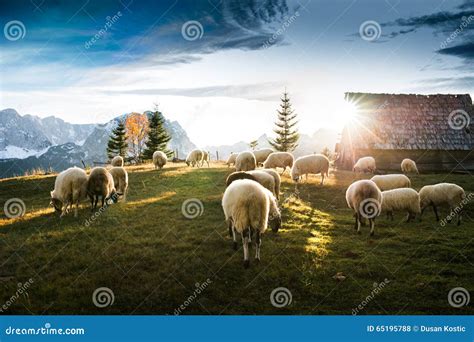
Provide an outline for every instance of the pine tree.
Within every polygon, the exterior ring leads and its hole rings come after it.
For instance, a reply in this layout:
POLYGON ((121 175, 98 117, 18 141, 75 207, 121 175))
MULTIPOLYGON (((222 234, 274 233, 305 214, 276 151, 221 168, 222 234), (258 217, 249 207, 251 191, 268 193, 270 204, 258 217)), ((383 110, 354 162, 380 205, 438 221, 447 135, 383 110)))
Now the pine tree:
POLYGON ((249 147, 253 150, 255 150, 258 145, 258 140, 254 140, 249 143, 249 147))
POLYGON ((162 113, 157 110, 156 109, 149 120, 148 138, 146 143, 146 147, 143 153, 142 159, 152 159, 153 153, 156 151, 162 151, 169 157, 173 156, 173 151, 167 149, 167 145, 171 138, 171 137, 164 127, 164 119, 162 113))
POLYGON ((298 131, 295 126, 297 123, 296 119, 297 115, 293 110, 287 92, 285 91, 281 100, 280 108, 277 112, 277 120, 275 123, 276 129, 275 127, 274 131, 278 136, 273 140, 269 140, 270 145, 278 151, 291 152, 295 149, 298 145, 299 136, 298 131))
POLYGON ((117 155, 121 156, 125 158, 128 148, 127 138, 126 134, 125 123, 121 120, 116 127, 112 130, 107 146, 107 155, 110 160, 117 155))

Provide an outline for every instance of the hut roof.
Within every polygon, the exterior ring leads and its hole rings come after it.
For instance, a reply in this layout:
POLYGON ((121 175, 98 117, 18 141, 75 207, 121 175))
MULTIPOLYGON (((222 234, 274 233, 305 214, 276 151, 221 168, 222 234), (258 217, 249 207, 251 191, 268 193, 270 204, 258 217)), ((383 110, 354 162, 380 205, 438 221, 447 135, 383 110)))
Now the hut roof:
POLYGON ((474 146, 474 134, 469 128, 474 122, 474 109, 470 95, 449 95, 441 94, 431 95, 397 94, 346 93, 345 100, 355 104, 358 109, 357 120, 346 126, 342 135, 342 144, 349 144, 354 148, 387 149, 404 149, 471 150, 474 146))

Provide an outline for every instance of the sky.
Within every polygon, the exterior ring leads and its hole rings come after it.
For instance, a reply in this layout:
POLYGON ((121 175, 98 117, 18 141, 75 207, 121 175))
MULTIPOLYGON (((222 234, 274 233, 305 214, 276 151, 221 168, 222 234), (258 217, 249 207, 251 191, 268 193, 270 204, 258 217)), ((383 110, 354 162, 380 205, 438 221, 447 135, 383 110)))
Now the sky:
POLYGON ((349 91, 383 93, 470 93, 474 86, 474 1, 438 0, 182 0, 141 1, 137 0, 80 0, 70 1, 48 0, 0 0, 0 23, 4 29, 0 41, 0 109, 15 108, 21 115, 31 114, 43 117, 52 115, 73 123, 103 123, 123 113, 151 110, 156 103, 167 119, 178 121, 197 146, 230 144, 240 141, 252 141, 264 133, 271 135, 281 95, 286 90, 298 115, 300 132, 310 134, 320 128, 342 129, 352 112, 344 100, 344 93, 349 91))

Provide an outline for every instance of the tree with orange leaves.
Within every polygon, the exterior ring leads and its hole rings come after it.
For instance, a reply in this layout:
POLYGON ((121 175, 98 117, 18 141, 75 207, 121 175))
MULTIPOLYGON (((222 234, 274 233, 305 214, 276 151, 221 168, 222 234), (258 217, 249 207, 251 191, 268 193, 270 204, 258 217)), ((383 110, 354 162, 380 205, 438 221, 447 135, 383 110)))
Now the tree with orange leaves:
POLYGON ((138 164, 141 160, 141 156, 144 148, 148 133, 148 118, 146 114, 132 113, 126 119, 125 124, 127 132, 127 136, 129 145, 129 151, 132 159, 138 164))

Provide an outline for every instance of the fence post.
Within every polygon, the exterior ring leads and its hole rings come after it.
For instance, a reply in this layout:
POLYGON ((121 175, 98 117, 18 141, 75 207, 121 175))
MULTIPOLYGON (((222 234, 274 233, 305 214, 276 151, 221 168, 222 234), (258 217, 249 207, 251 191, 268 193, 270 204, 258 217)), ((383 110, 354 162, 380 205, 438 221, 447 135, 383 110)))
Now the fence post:
POLYGON ((219 161, 219 153, 216 149, 216 161, 219 161))

